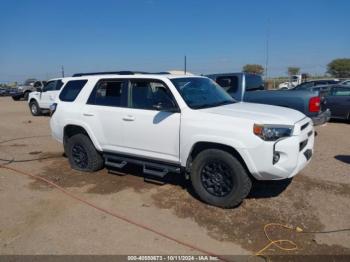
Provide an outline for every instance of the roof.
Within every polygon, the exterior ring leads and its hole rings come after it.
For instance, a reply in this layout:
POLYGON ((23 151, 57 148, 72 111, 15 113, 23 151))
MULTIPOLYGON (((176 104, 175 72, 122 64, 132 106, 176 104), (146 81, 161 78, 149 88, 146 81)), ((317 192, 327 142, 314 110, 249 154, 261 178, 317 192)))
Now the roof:
POLYGON ((146 79, 169 79, 182 78, 201 77, 205 77, 203 76, 190 75, 170 74, 150 74, 146 73, 148 74, 98 74, 86 75, 67 77, 65 79, 73 80, 82 79, 87 79, 114 78, 133 78, 137 79, 141 78, 146 79))

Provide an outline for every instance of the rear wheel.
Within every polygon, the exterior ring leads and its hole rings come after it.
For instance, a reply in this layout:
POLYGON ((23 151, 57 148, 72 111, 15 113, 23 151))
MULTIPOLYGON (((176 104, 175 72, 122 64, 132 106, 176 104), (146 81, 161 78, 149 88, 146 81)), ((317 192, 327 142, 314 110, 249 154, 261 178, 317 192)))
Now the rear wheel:
POLYGON ((31 101, 29 105, 31 113, 33 116, 37 116, 41 115, 41 109, 36 101, 31 101))
POLYGON ((67 143, 65 147, 66 151, 70 164, 72 168, 80 171, 89 172, 93 172, 99 170, 103 168, 104 162, 102 157, 96 149, 91 141, 86 135, 82 134, 77 134, 67 139, 67 143))
POLYGON ((240 204, 249 193, 251 188, 251 181, 245 169, 240 162, 232 155, 226 151, 215 149, 207 149, 198 154, 196 158, 194 159, 191 170, 191 178, 192 184, 196 192, 202 200, 212 205, 227 208, 235 207, 240 204))

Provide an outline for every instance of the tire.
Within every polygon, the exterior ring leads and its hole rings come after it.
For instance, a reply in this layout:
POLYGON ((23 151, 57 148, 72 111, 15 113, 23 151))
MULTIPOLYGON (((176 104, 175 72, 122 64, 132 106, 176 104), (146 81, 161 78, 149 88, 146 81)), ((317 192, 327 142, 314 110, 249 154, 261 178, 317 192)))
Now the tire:
POLYGON ((12 96, 12 99, 15 101, 19 101, 20 99, 20 97, 18 96, 12 96))
POLYGON ((37 116, 41 115, 42 111, 41 113, 41 109, 36 101, 31 101, 29 105, 30 111, 33 116, 37 116))
POLYGON ((25 92, 23 96, 24 100, 27 101, 28 101, 29 95, 30 92, 25 92))
POLYGON ((96 149, 90 139, 85 135, 80 133, 73 136, 67 139, 66 149, 66 153, 68 157, 70 164, 73 169, 85 172, 93 172, 102 169, 104 165, 104 161, 102 157, 96 149))
POLYGON ((231 208, 240 204, 249 193, 251 189, 252 183, 245 169, 240 162, 232 155, 226 151, 215 149, 208 149, 199 153, 193 161, 190 174, 193 187, 198 196, 205 202, 212 205, 224 208, 231 208))

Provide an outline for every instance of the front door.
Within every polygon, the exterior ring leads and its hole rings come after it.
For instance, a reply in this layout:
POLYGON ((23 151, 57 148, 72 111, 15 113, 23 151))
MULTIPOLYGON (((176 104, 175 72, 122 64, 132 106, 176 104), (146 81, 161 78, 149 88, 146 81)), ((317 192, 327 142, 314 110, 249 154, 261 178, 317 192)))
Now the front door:
POLYGON ((124 138, 122 144, 124 152, 136 155, 145 156, 149 158, 179 163, 179 143, 180 121, 180 112, 174 99, 169 89, 162 81, 147 79, 130 79, 128 86, 128 105, 122 117, 124 138))

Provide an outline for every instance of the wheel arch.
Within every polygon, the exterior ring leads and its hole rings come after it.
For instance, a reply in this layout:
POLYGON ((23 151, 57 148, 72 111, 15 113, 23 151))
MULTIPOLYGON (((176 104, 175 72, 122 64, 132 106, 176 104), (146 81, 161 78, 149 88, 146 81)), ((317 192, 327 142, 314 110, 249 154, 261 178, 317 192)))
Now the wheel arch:
POLYGON ((28 98, 28 102, 29 106, 32 102, 37 102, 35 103, 39 104, 37 100, 38 99, 33 98, 35 97, 30 97, 28 98))
POLYGON ((234 156, 241 163, 251 177, 251 173, 248 167, 246 162, 240 152, 235 148, 229 145, 224 144, 215 142, 201 141, 197 141, 192 147, 188 155, 186 162, 186 169, 187 173, 190 170, 192 161, 198 154, 204 150, 209 149, 217 149, 222 150, 234 156))
POLYGON ((75 124, 68 124, 64 126, 63 133, 63 144, 65 145, 68 138, 73 136, 74 135, 79 134, 83 134, 85 135, 91 140, 95 147, 97 151, 102 151, 102 150, 94 136, 88 131, 88 129, 83 126, 75 124))

